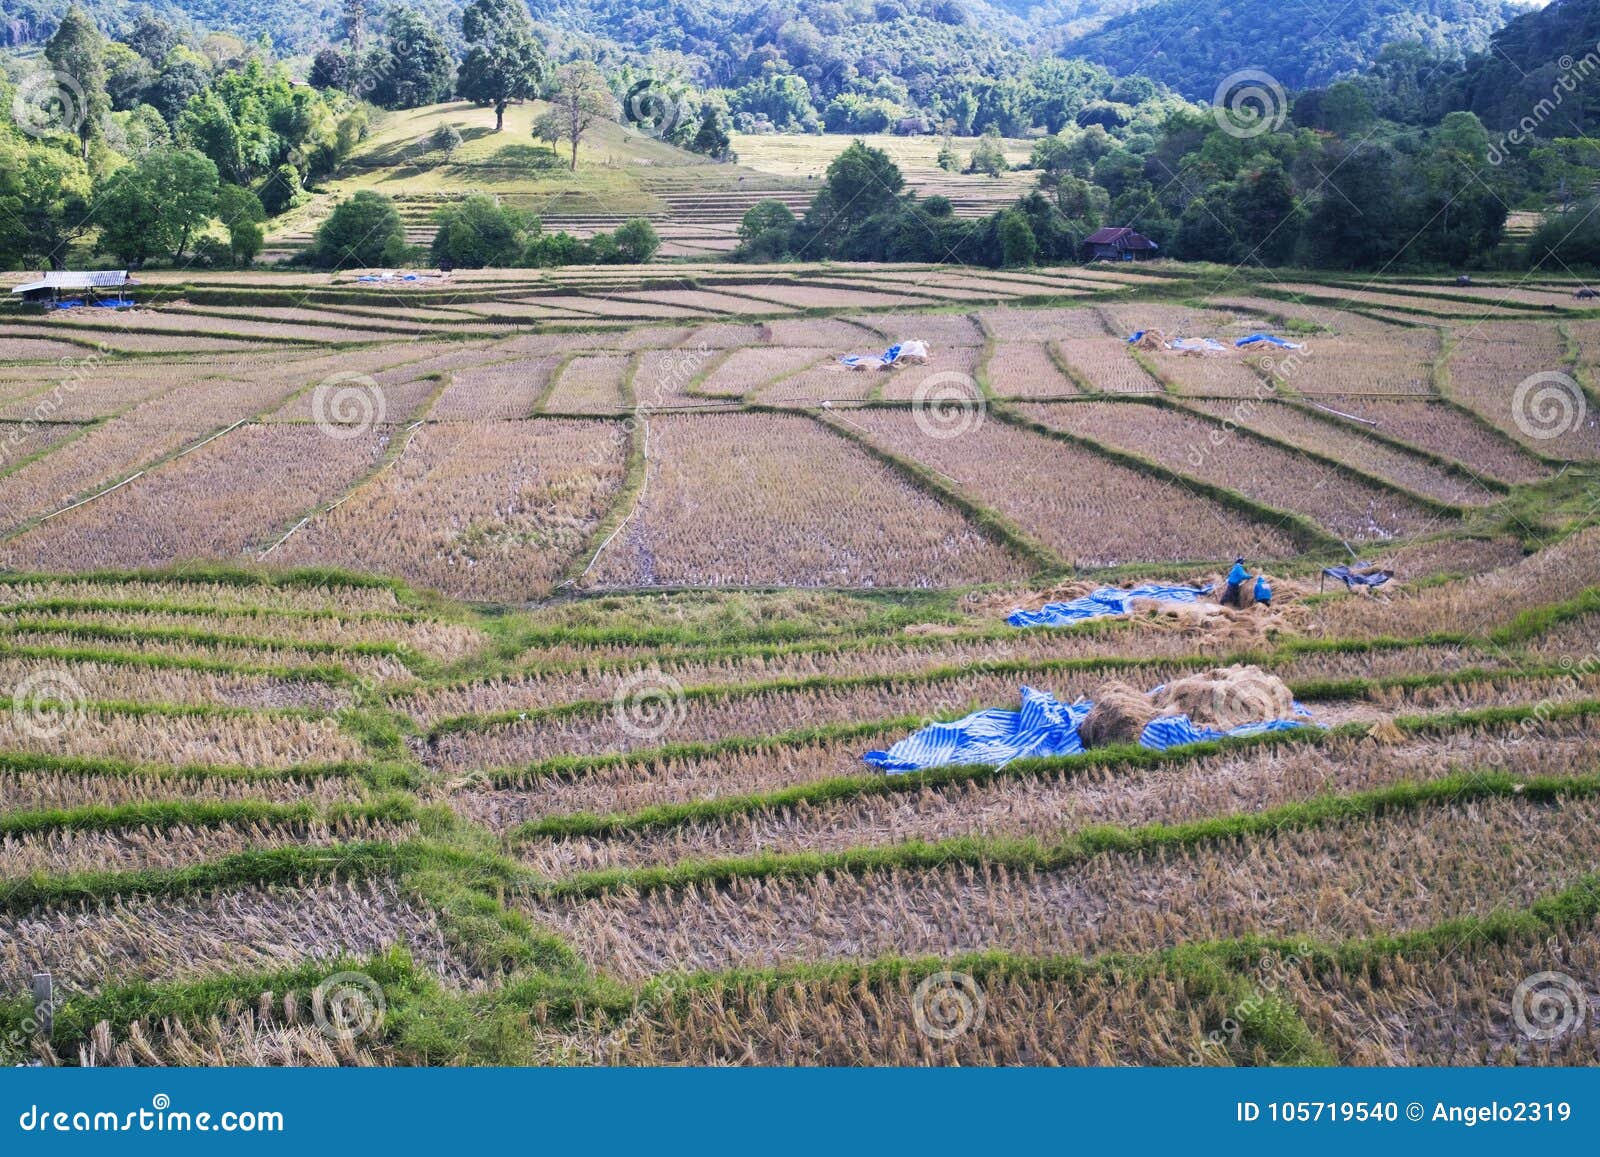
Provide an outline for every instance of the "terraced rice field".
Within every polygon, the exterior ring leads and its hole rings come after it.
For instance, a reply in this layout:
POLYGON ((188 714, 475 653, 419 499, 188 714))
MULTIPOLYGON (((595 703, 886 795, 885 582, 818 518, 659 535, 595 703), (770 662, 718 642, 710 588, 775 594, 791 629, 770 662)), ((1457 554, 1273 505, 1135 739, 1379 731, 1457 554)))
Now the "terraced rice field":
POLYGON ((1592 1023, 1531 1037, 1515 1015, 1523 980, 1554 971, 1600 1002, 1600 525, 1592 432, 1596 323, 1540 310, 1568 291, 1542 282, 1513 295, 1391 279, 1363 287, 1242 281, 1209 301, 1180 268, 973 272, 893 266, 732 267, 700 264, 666 290, 638 270, 477 271, 410 291, 298 273, 190 275, 243 305, 167 307, 155 272, 150 307, 111 323, 21 318, 0 354, 0 824, 0 1063, 93 1064, 1597 1064, 1592 1023), (1160 752, 1127 745, 886 777, 861 760, 929 722, 1017 704, 1021 686, 1097 698, 1111 681, 1146 690, 1240 661, 1279 678, 1320 725, 1160 752), (1271 608, 1155 607, 1073 628, 1017 630, 1006 615, 1133 581, 1214 583, 1238 553, 1276 588, 1271 608), (1131 349, 1118 333, 1144 327, 1227 340, 1294 320, 1304 357, 1190 359, 1131 349), (312 1013, 319 984, 348 971, 364 974, 389 1011, 352 1040, 324 1034, 312 1013), (1572 382, 1565 428, 1546 438, 1516 387, 1547 371, 1572 382), (928 365, 849 374, 835 360, 907 338, 929 343, 928 365), (930 984, 979 998, 982 1011, 946 1035, 926 1032, 930 984), (63 1002, 48 1040, 26 1019, 32 974, 48 968, 63 1002), (1322 568, 1361 561, 1395 571, 1374 594, 1349 593, 1322 568))

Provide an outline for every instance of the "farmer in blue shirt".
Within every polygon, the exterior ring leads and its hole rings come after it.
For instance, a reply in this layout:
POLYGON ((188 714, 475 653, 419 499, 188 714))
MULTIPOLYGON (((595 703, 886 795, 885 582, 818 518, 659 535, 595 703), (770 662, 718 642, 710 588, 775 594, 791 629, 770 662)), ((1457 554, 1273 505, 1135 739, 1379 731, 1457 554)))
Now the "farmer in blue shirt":
POLYGON ((1227 576, 1225 591, 1221 601, 1221 605, 1229 605, 1237 607, 1241 605, 1240 592, 1241 585, 1249 576, 1243 556, 1237 557, 1232 568, 1227 576))
POLYGON ((1254 593, 1256 603, 1263 606, 1270 606, 1272 597, 1272 590, 1264 574, 1255 576, 1254 593))

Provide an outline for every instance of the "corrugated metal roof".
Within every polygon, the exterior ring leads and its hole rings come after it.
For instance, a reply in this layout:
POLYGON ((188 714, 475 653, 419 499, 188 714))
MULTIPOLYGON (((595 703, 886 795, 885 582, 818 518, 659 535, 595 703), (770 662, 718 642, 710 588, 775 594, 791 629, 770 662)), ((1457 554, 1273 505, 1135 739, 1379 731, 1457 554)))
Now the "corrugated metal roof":
POLYGON ((11 293, 23 293, 48 288, 75 289, 119 287, 129 282, 128 273, 124 270, 113 271, 49 272, 44 274, 42 280, 14 287, 11 293))

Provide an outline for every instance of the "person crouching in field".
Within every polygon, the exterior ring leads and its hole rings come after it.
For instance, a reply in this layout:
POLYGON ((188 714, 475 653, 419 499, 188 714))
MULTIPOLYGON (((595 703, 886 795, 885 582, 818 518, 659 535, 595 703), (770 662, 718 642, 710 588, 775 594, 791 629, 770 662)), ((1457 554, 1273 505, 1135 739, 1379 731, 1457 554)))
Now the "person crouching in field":
POLYGON ((1259 605, 1269 607, 1273 596, 1272 589, 1268 583, 1265 574, 1256 575, 1254 586, 1254 600, 1259 605))
POLYGON ((1227 575, 1225 589, 1220 602, 1225 606, 1241 607, 1242 601, 1240 596, 1241 586, 1249 577, 1249 573, 1246 568, 1244 556, 1237 557, 1232 568, 1227 575))

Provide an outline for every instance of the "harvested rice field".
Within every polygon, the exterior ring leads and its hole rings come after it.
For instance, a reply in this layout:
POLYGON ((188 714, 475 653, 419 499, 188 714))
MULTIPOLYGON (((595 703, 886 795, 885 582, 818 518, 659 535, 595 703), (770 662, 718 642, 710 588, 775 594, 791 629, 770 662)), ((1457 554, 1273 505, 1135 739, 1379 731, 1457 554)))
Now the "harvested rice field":
POLYGON ((1523 981, 1556 972, 1600 1004, 1600 496, 1593 375, 1600 330, 1558 278, 1463 289, 1429 278, 1276 282, 1238 269, 1214 297, 1184 265, 992 271, 841 263, 734 266, 697 258, 664 276, 645 267, 467 271, 415 290, 292 271, 149 273, 152 303, 124 317, 22 318, 0 348, 0 1062, 57 1065, 965 1065, 1600 1065, 1592 1023, 1531 1037, 1512 1011, 1523 981), (389 1012, 352 1040, 324 1032, 312 1010, 319 984, 354 971, 389 1012), (927 1032, 929 984, 974 1000, 980 1012, 946 1033, 927 1032), (62 1007, 48 1038, 29 1026, 31 978, 49 969, 62 1007), (1240 554, 1271 602, 1222 606, 1224 574, 1240 554), (1213 357, 1129 345, 1139 329, 1217 340, 1213 357), (925 343, 926 360, 852 373, 838 359, 925 343), (1291 337, 1303 350, 1241 353, 1231 343, 1256 331, 1291 337), (1018 627, 1009 618, 1062 604, 1060 626, 1018 627), (1238 1017, 1270 973, 1269 1016, 1238 1017), (1014 718, 1025 687, 1055 697, 1014 718))

